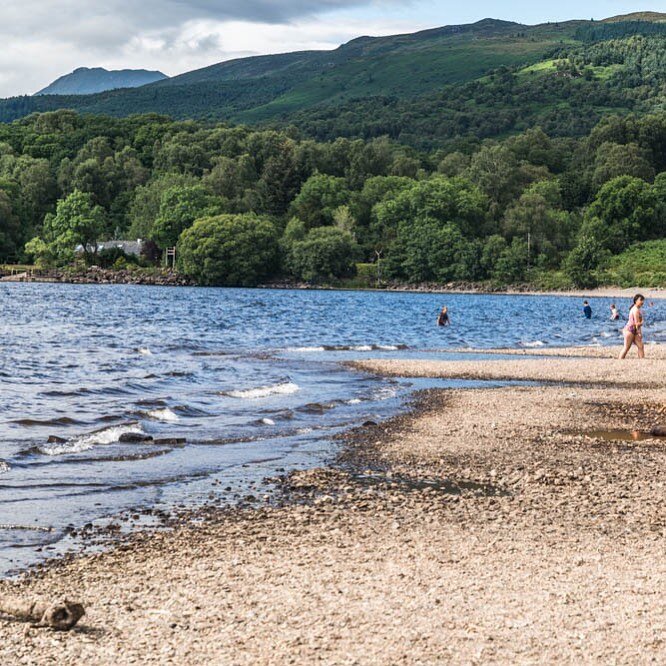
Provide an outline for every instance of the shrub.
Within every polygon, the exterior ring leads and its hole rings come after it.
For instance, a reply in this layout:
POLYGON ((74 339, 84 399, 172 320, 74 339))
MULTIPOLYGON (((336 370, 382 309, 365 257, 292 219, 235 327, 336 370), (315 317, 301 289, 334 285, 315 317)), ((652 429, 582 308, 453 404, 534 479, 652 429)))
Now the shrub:
POLYGON ((211 286, 254 286, 275 273, 278 265, 278 237, 275 227, 269 220, 253 214, 230 215, 225 214, 198 220, 181 234, 178 244, 177 261, 179 269, 202 285, 211 286))
POLYGON ((321 227, 310 230, 303 240, 297 240, 292 244, 290 254, 290 270, 296 276, 307 281, 320 281, 352 276, 355 270, 354 260, 356 248, 354 240, 349 232, 333 227, 321 227))

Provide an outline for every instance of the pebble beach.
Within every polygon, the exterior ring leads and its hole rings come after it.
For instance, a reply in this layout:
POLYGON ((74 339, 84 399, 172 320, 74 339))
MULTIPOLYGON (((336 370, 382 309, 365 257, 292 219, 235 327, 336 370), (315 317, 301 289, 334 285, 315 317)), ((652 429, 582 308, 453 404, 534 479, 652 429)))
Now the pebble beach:
POLYGON ((10 664, 278 664, 663 663, 666 659, 666 440, 650 433, 666 422, 666 353, 654 344, 645 362, 614 360, 617 351, 548 350, 542 358, 470 360, 366 360, 354 367, 374 374, 519 381, 499 388, 441 389, 418 393, 409 412, 382 423, 370 422, 342 436, 339 457, 328 467, 294 472, 266 482, 275 490, 270 503, 248 502, 232 510, 207 507, 180 517, 168 531, 135 534, 103 552, 52 561, 0 586, 0 594, 42 599, 75 598, 85 604, 86 616, 72 632, 59 633, 0 616, 0 662, 10 664))

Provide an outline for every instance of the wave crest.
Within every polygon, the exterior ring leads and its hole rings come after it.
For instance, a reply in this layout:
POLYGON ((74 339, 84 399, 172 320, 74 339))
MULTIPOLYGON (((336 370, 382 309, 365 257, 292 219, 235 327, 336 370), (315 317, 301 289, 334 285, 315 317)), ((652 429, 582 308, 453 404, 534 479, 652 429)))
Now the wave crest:
POLYGON ((138 423, 132 423, 105 428, 94 432, 76 436, 69 439, 65 443, 48 444, 40 446, 37 449, 42 453, 49 456, 53 456, 77 453, 91 449, 97 445, 106 445, 118 442, 121 435, 127 433, 142 434, 143 430, 138 423))
POLYGON ((238 399, 259 399, 269 397, 272 395, 286 395, 295 393, 300 390, 299 386, 292 382, 282 382, 276 384, 248 389, 229 391, 221 394, 238 399))

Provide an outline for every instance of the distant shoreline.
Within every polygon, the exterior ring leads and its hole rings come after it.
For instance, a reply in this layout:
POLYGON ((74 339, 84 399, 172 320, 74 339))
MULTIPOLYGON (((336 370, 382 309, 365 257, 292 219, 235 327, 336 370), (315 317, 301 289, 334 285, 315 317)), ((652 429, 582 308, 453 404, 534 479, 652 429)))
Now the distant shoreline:
MULTIPOLYGON (((323 291, 380 292, 479 295, 555 296, 566 297, 631 299, 637 293, 642 293, 647 300, 666 299, 666 287, 639 287, 631 288, 611 287, 597 287, 589 290, 577 289, 563 291, 513 288, 494 290, 471 286, 447 286, 398 284, 379 288, 367 287, 349 287, 333 285, 318 285, 284 282, 286 283, 270 283, 259 285, 256 289, 284 290, 323 291)), ((0 283, 44 283, 130 285, 153 286, 198 286, 189 281, 185 276, 165 271, 153 275, 127 271, 113 271, 106 269, 98 269, 75 275, 56 273, 40 276, 21 274, 0 278, 0 283)))
POLYGON ((411 293, 477 295, 500 296, 504 295, 519 296, 552 296, 567 297, 632 299, 635 294, 640 293, 648 300, 657 299, 666 299, 666 288, 657 287, 649 288, 643 288, 599 287, 587 290, 576 289, 564 291, 508 288, 497 290, 491 290, 479 288, 464 288, 409 285, 399 285, 381 288, 359 287, 354 288, 348 287, 301 285, 274 285, 268 284, 259 286, 261 288, 279 290, 305 290, 350 291, 411 293))

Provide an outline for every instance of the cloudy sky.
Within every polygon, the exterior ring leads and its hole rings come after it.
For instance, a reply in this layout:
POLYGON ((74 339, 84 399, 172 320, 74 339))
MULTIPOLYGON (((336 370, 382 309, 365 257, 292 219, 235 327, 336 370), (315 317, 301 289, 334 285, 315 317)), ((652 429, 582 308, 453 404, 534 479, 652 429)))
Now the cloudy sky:
POLYGON ((79 66, 102 66, 108 69, 129 68, 159 69, 169 76, 235 57, 307 49, 330 49, 357 36, 391 34, 450 24, 466 23, 489 17, 532 23, 571 18, 598 18, 644 9, 666 12, 666 0, 652 0, 650 8, 645 2, 597 0, 561 0, 557 3, 537 3, 527 0, 499 3, 495 0, 469 0, 465 3, 444 0, 46 0, 0 0, 0 97, 32 93, 79 66))

